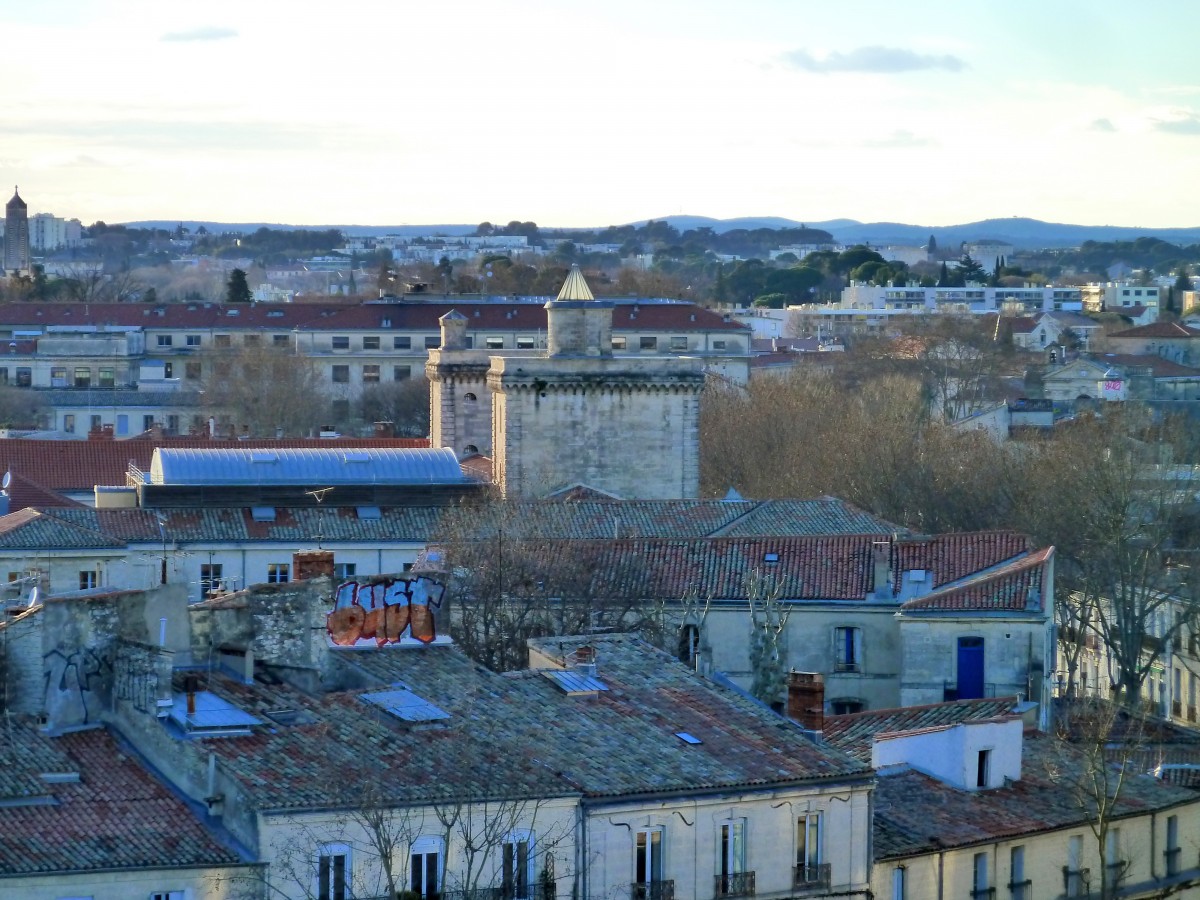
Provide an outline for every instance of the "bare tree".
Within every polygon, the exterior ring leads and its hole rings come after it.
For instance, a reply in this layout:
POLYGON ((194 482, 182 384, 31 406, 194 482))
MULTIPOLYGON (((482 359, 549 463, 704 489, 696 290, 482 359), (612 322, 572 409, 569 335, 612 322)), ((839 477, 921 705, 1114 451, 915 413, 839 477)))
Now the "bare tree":
POLYGON ((204 381, 205 405, 210 413, 219 417, 229 417, 234 427, 253 436, 274 436, 281 431, 284 436, 306 435, 328 421, 330 409, 322 378, 311 359, 288 351, 264 346, 249 345, 230 351, 215 350, 205 355, 202 363, 210 374, 204 381))
POLYGON ((583 634, 619 630, 638 630, 654 612, 654 603, 644 592, 646 579, 636 575, 637 560, 627 556, 619 568, 607 570, 597 561, 610 542, 560 540, 551 523, 559 504, 504 501, 493 495, 447 510, 438 526, 433 563, 448 574, 452 635, 462 651, 496 672, 523 668, 527 661, 527 640, 536 637, 583 634))
POLYGON ((408 437, 425 437, 430 432, 429 384, 425 376, 381 384, 364 389, 359 401, 360 414, 366 422, 391 422, 397 434, 408 437))
POLYGON ((787 664, 787 649, 784 637, 791 609, 780 602, 781 590, 771 579, 756 571, 746 574, 746 594, 749 605, 750 629, 750 663, 752 674, 751 694, 762 702, 770 704, 778 703, 786 688, 787 664))
MULTIPOLYGON (((1116 839, 1119 818, 1140 807, 1129 804, 1128 785, 1131 779, 1146 776, 1138 764, 1147 749, 1147 722, 1139 713, 1132 713, 1107 700, 1092 699, 1062 704, 1057 711, 1056 727, 1057 747, 1043 759, 1049 777, 1066 788, 1075 807, 1084 817, 1093 837, 1099 866, 1099 877, 1086 875, 1082 869, 1064 870, 1068 885, 1075 883, 1077 891, 1091 884, 1093 892, 1086 894, 1104 900, 1122 895, 1122 883, 1131 865, 1127 847, 1122 849, 1116 839), (1099 880, 1098 894, 1093 888, 1099 880)), ((1167 889, 1154 896, 1167 897, 1174 891, 1167 889)))

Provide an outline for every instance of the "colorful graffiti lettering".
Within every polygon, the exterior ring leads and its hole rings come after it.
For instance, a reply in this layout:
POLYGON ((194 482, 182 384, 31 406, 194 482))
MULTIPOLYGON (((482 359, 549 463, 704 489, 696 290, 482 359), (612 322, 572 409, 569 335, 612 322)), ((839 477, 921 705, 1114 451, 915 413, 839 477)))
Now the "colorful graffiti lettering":
POLYGON ((445 587, 439 582, 423 576, 410 579, 399 579, 370 584, 348 581, 337 586, 334 607, 327 617, 327 629, 331 642, 338 646, 356 646, 362 641, 374 640, 377 647, 401 642, 407 637, 424 644, 432 643, 437 638, 436 617, 441 608, 445 587))

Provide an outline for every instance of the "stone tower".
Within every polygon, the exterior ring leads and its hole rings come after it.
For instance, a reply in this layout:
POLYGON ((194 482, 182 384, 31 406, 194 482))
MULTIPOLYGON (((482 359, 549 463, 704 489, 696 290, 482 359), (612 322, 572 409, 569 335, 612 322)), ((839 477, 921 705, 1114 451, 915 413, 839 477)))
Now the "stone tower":
POLYGON ((4 239, 3 268, 5 273, 13 274, 27 272, 31 267, 27 205, 19 195, 18 189, 14 188, 14 195, 6 205, 6 217, 4 239))
POLYGON ((578 268, 573 267, 556 300, 547 303, 547 353, 535 355, 492 355, 486 378, 491 393, 493 478, 507 496, 541 496, 581 484, 627 499, 695 498, 699 492, 698 427, 699 398, 705 379, 699 358, 614 356, 612 350, 612 302, 595 300, 578 268))
POLYGON ((460 459, 476 453, 489 454, 491 450, 492 430, 492 402, 487 386, 487 374, 491 359, 488 352, 468 349, 466 316, 453 309, 439 319, 441 330, 441 349, 431 349, 426 367, 426 375, 430 383, 430 423, 431 445, 435 448, 447 447, 454 450, 460 459))

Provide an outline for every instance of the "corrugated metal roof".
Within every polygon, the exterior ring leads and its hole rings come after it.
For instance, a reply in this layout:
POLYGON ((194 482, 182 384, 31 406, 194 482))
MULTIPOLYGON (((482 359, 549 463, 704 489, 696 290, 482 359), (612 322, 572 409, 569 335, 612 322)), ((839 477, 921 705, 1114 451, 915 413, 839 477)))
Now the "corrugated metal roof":
POLYGON ((384 484, 392 485, 462 484, 467 483, 453 451, 448 449, 364 448, 323 448, 193 449, 159 448, 155 450, 150 469, 150 483, 157 485, 280 485, 307 486, 384 484))

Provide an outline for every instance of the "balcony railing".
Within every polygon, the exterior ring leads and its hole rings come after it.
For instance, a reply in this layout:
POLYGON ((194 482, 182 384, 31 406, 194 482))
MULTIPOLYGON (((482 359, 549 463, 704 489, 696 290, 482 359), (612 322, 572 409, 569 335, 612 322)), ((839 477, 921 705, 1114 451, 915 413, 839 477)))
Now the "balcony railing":
MULTIPOLYGON (((958 682, 944 681, 943 698, 945 702, 951 702, 960 699, 959 694, 958 682)), ((983 698, 993 698, 997 696, 997 685, 993 683, 987 683, 983 685, 983 698)), ((975 699, 973 698, 960 698, 963 699, 975 699)))
POLYGON ((1197 707, 1193 705, 1189 705, 1187 708, 1187 721, 1195 723, 1197 720, 1197 707))
POLYGON ((838 673, 852 673, 859 672, 861 668, 859 663, 854 661, 836 661, 834 667, 834 671, 838 673))
POLYGON ((755 871, 717 875, 715 881, 714 894, 716 898, 753 896, 755 892, 755 871))
POLYGON ((535 889, 533 885, 522 886, 510 885, 504 885, 496 887, 482 887, 478 888, 442 891, 430 900, 535 900, 535 889))
POLYGON ((1009 900, 1032 900, 1032 881, 1028 879, 1020 882, 1011 882, 1008 884, 1009 896, 1009 900))
POLYGON ((793 868, 793 886, 795 890, 801 891, 806 890, 827 889, 830 885, 831 875, 831 864, 825 863, 812 865, 798 865, 793 868))
POLYGON ((674 900, 674 880, 662 880, 647 882, 636 882, 631 884, 631 900, 674 900))
POLYGON ((1180 870, 1180 861, 1181 847, 1174 847, 1164 851, 1166 873, 1168 877, 1173 877, 1179 874, 1180 870))
POLYGON ((1108 883, 1110 888, 1114 888, 1120 885, 1126 875, 1129 863, 1123 860, 1119 860, 1114 862, 1106 864, 1108 883))
POLYGON ((971 891, 970 896, 973 900, 992 900, 995 896, 995 887, 987 887, 985 888, 976 888, 971 891))
POLYGON ((1066 898, 1079 898, 1087 896, 1089 890, 1088 886, 1090 879, 1090 870, 1086 868, 1074 869, 1064 866, 1063 870, 1065 893, 1066 898))

